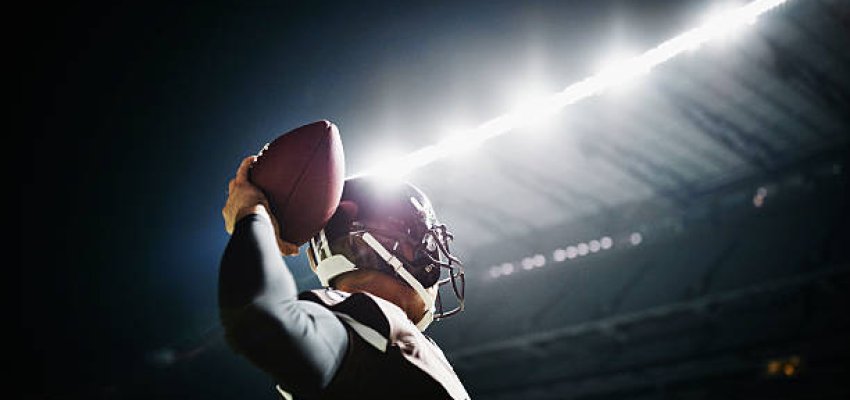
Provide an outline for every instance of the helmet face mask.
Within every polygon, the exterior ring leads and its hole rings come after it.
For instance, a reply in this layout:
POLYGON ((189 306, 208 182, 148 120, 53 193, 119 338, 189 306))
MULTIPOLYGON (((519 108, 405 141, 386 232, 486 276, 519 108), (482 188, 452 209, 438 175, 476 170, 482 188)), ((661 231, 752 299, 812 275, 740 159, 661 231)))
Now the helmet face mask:
POLYGON ((334 275, 351 269, 376 269, 392 275, 413 287, 428 288, 436 287, 436 297, 420 293, 428 308, 428 319, 441 319, 460 312, 463 308, 465 282, 461 261, 450 252, 449 244, 453 237, 444 224, 439 223, 429 200, 419 189, 409 183, 387 184, 362 177, 347 179, 339 207, 324 229, 309 241, 308 254, 311 266, 326 286, 331 285, 334 275), (339 254, 351 263, 346 269, 339 270, 328 275, 327 271, 321 271, 324 261, 339 254), (458 304, 450 310, 445 310, 440 287, 450 286, 458 304), (399 271, 397 267, 407 271, 399 271))

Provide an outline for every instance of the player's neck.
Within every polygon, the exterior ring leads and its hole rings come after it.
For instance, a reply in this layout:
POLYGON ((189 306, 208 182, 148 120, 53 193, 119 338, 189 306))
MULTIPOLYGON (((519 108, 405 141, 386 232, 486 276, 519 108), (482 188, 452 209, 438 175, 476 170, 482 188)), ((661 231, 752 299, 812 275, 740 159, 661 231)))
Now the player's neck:
POLYGON ((357 292, 366 292, 384 299, 400 307, 408 316, 411 321, 416 322, 421 318, 424 307, 423 299, 411 288, 402 282, 384 273, 378 271, 361 269, 344 274, 340 276, 335 280, 334 285, 337 289, 352 293, 357 292))

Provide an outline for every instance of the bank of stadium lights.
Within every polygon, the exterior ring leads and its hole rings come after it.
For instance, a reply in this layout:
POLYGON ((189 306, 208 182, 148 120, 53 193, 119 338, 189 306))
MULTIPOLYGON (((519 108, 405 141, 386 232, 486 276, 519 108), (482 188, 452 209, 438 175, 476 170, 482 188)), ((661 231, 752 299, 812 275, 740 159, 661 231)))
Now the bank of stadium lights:
MULTIPOLYGON (((615 241, 609 236, 603 236, 603 237, 566 246, 565 248, 558 248, 551 252, 551 263, 563 263, 578 258, 586 256, 603 251, 612 249, 615 241)), ((511 262, 507 262, 491 266, 488 272, 491 278, 496 278, 513 274, 520 271, 528 271, 547 266, 547 258, 542 254, 535 254, 535 255, 522 258, 517 264, 511 262)), ((629 235, 625 238, 623 243, 632 246, 636 246, 640 244, 642 240, 640 233, 634 232, 629 235)))
POLYGON ((474 128, 457 133, 434 145, 430 145, 402 156, 382 159, 377 164, 355 175, 371 174, 392 177, 402 177, 415 170, 434 161, 476 148, 488 140, 527 125, 546 119, 567 106, 630 82, 648 74, 657 66, 681 54, 695 50, 710 41, 723 40, 756 23, 759 16, 786 2, 788 0, 756 0, 742 6, 714 12, 700 26, 684 32, 639 55, 616 61, 604 67, 596 74, 568 86, 561 91, 541 96, 517 106, 508 113, 485 122, 474 128))
MULTIPOLYGON (((516 268, 513 263, 505 263, 493 266, 489 270, 490 277, 496 278, 524 270, 533 270, 537 268, 555 264, 568 264, 573 260, 614 248, 615 242, 611 236, 603 236, 603 237, 571 244, 563 248, 554 249, 551 253, 551 262, 547 263, 546 258, 541 254, 523 258, 516 268)), ((632 248, 643 245, 645 239, 643 234, 639 231, 632 231, 618 235, 617 245, 622 248, 632 248)), ((754 188, 753 206, 757 208, 764 207, 765 197, 774 196, 774 191, 779 190, 776 183, 768 183, 762 186, 758 186, 754 188)), ((828 173, 836 177, 844 173, 845 167, 841 164, 837 163, 822 173, 828 173)), ((788 367, 787 363, 780 365, 776 360, 770 367, 773 374, 778 374, 779 368, 790 369, 793 373, 795 366, 788 367)), ((800 181, 786 181, 787 188, 792 188, 801 185, 800 181)))

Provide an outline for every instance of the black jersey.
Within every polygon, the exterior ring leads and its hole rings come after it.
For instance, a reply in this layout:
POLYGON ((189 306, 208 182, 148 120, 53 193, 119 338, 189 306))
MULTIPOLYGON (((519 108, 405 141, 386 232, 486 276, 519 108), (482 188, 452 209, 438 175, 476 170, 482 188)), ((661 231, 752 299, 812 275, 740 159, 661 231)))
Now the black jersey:
POLYGON ((461 400, 469 397, 450 364, 437 344, 429 337, 420 332, 399 307, 379 297, 366 293, 348 293, 331 289, 307 291, 299 295, 300 299, 317 303, 331 310, 344 324, 349 333, 349 346, 335 377, 319 399, 358 398, 379 399, 448 399, 461 400))

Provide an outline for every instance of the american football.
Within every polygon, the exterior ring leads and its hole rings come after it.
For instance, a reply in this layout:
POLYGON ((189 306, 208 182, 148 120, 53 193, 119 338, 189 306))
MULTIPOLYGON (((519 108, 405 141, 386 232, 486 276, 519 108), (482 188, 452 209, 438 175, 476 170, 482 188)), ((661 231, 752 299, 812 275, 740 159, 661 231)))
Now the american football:
POLYGON ((322 120, 293 129, 279 136, 263 147, 249 173, 250 180, 264 192, 269 201, 272 213, 282 228, 281 239, 300 246, 321 230, 333 214, 340 200, 345 176, 345 163, 343 147, 337 126, 330 121, 322 120))

